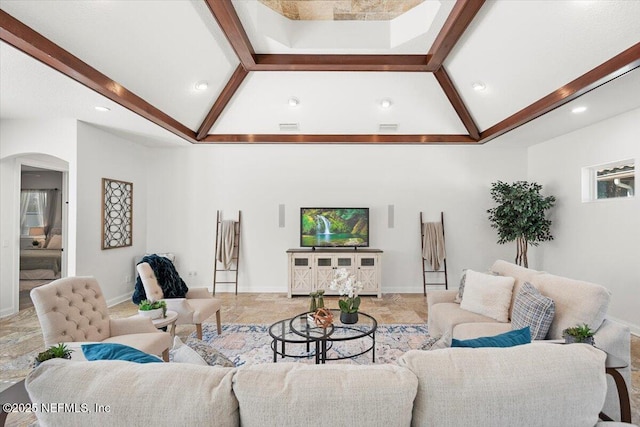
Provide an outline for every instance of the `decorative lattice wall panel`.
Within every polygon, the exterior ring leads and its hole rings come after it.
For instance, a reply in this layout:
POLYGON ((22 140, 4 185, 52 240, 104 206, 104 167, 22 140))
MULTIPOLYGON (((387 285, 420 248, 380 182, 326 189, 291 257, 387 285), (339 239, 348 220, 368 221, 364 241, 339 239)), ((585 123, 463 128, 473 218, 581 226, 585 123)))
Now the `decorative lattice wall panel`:
POLYGON ((103 178, 102 181, 102 200, 103 204, 102 215, 102 249, 109 249, 130 246, 132 245, 133 207, 133 183, 103 178))

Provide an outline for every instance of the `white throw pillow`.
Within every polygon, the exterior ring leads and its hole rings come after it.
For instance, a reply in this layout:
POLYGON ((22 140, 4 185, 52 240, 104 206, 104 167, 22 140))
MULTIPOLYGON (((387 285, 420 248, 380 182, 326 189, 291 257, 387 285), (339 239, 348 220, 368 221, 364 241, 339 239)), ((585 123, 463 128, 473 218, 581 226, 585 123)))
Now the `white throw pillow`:
POLYGON ((171 361, 175 363, 190 363, 192 364, 208 366, 207 362, 194 350, 182 342, 179 337, 176 336, 174 339, 174 343, 173 347, 170 351, 171 361))
POLYGON ((47 249, 61 249, 62 247, 62 236, 60 235, 52 235, 47 245, 47 249))
POLYGON ((508 318, 513 288, 515 280, 513 277, 503 276, 497 276, 481 273, 468 269, 466 273, 466 277, 464 293, 461 300, 460 308, 465 310, 492 318, 500 322, 508 322, 508 318))

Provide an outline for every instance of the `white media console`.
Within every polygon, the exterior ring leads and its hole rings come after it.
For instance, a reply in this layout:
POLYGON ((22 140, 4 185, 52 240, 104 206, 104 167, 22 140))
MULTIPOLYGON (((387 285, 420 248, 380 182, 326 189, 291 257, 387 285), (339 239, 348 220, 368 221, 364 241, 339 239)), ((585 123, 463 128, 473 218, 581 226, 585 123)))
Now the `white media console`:
POLYGON ((345 268, 356 276, 356 280, 360 281, 364 287, 360 295, 376 295, 381 298, 381 260, 382 250, 365 248, 361 249, 291 249, 287 250, 289 266, 288 271, 288 296, 297 295, 305 295, 320 290, 324 290, 326 295, 337 295, 337 291, 332 291, 329 286, 335 275, 335 271, 340 268, 345 268))

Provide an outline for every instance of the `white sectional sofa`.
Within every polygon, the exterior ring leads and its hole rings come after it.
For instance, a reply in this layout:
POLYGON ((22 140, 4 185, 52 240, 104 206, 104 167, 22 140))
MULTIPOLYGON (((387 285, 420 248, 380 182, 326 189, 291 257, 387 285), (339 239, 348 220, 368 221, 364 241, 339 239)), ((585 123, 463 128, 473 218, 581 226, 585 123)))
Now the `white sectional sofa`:
POLYGON ((598 422, 598 415, 605 399, 606 385, 604 368, 605 354, 587 344, 555 345, 534 343, 508 348, 449 348, 430 351, 412 350, 403 355, 397 364, 368 365, 283 363, 254 365, 237 368, 225 368, 173 363, 138 364, 120 361, 79 362, 56 359, 43 363, 28 376, 25 383, 31 400, 37 404, 57 402, 67 404, 54 411, 37 411, 40 425, 53 426, 236 426, 251 427, 346 426, 350 427, 369 426, 485 426, 500 427, 523 426, 604 427, 610 423, 598 422))
MULTIPOLYGON (((610 292, 602 286, 587 282, 562 277, 518 266, 498 259, 489 270, 500 275, 515 278, 510 314, 513 309, 513 302, 520 288, 525 282, 529 282, 543 295, 553 299, 555 306, 555 315, 546 338, 548 340, 562 340, 562 331, 566 328, 585 323, 597 332, 594 337, 596 346, 626 363, 627 368, 619 369, 625 379, 628 389, 631 383, 630 332, 629 327, 606 318, 610 296, 610 292)), ((461 304, 454 302, 459 290, 429 291, 427 295, 428 313, 428 331, 434 337, 449 335, 457 340, 496 335, 513 329, 510 322, 499 322, 489 317, 467 311, 461 308, 461 304)), ((603 412, 616 419, 620 419, 618 393, 613 379, 608 377, 608 392, 603 412)))

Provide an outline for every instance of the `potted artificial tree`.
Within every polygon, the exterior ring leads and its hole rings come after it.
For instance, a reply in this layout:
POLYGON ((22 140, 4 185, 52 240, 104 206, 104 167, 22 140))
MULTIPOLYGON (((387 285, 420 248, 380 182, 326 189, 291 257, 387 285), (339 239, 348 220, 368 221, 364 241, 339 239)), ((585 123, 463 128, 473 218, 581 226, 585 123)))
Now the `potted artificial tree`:
POLYGON ((545 211, 554 206, 556 200, 554 196, 543 197, 540 193, 542 186, 538 184, 525 181, 519 181, 509 184, 499 181, 492 183, 491 196, 498 205, 488 210, 491 227, 498 230, 498 243, 503 244, 507 242, 516 241, 517 251, 515 260, 516 264, 528 267, 527 250, 529 245, 537 246, 542 241, 554 240, 550 230, 551 221, 545 217, 545 211))

